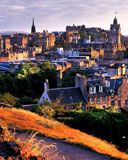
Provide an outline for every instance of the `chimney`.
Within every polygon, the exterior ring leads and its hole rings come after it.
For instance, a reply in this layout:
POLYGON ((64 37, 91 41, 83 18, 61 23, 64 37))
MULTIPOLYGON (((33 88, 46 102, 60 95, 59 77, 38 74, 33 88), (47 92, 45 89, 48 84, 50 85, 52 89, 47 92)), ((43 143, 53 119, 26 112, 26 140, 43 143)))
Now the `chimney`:
POLYGON ((80 88, 81 91, 84 96, 84 94, 85 90, 86 92, 87 84, 87 78, 84 76, 86 75, 76 74, 75 81, 75 86, 76 88, 80 88))
POLYGON ((49 90, 49 83, 47 78, 44 83, 44 92, 48 92, 49 90))
POLYGON ((85 75, 82 75, 80 78, 80 88, 83 95, 85 94, 87 87, 87 77, 86 79, 85 75))
POLYGON ((81 75, 80 74, 76 74, 75 79, 75 87, 78 88, 80 87, 80 77, 81 75))

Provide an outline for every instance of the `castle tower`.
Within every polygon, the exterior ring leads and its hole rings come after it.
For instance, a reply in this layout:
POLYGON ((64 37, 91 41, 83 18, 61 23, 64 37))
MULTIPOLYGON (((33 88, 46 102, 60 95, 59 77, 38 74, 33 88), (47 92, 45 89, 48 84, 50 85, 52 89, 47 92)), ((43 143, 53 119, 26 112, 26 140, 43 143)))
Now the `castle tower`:
POLYGON ((31 31, 32 35, 34 33, 36 33, 36 28, 34 23, 34 19, 33 17, 32 24, 31 31))
POLYGON ((113 21, 113 24, 111 24, 110 29, 110 37, 112 44, 115 44, 118 48, 120 51, 121 47, 121 30, 120 23, 119 25, 116 17, 115 17, 113 21))

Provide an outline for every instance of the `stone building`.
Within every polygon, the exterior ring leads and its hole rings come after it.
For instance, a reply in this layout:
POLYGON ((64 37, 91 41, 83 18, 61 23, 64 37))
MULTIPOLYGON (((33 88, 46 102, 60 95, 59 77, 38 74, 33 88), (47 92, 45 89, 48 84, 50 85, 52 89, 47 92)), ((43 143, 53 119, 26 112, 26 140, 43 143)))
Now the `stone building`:
POLYGON ((72 106, 72 107, 77 104, 82 103, 80 102, 85 103, 86 101, 86 100, 83 95, 79 87, 61 88, 49 89, 49 84, 47 79, 46 82, 44 84, 44 91, 41 97, 38 102, 39 104, 43 104, 46 101, 51 102, 55 101, 59 99, 61 104, 67 106, 72 106))
POLYGON ((100 108, 108 108, 112 106, 114 106, 118 109, 128 107, 128 78, 126 77, 122 77, 115 79, 100 77, 102 76, 96 77, 86 77, 83 75, 77 74, 75 80, 75 87, 73 87, 49 89, 48 80, 44 85, 44 92, 41 97, 39 101, 39 104, 43 103, 46 101, 52 102, 58 99, 60 99, 62 104, 66 105, 67 104, 75 104, 75 102, 79 103, 82 102, 85 107, 94 107, 98 106, 100 108), (65 102, 68 101, 68 103, 65 102))
POLYGON ((54 34, 53 33, 49 33, 49 32, 44 30, 42 36, 42 45, 44 49, 47 49, 51 48, 55 46, 55 41, 56 39, 54 34))
POLYGON ((106 43, 105 48, 105 54, 104 58, 107 59, 122 59, 124 55, 124 52, 126 49, 123 44, 122 42, 121 27, 119 23, 118 25, 118 21, 116 17, 115 17, 113 21, 113 24, 110 25, 110 30, 109 41, 106 43))
POLYGON ((76 83, 77 87, 80 87, 83 94, 86 98, 87 102, 86 106, 90 107, 94 107, 99 106, 99 108, 107 108, 113 106, 114 106, 118 109, 120 108, 124 108, 128 106, 128 78, 126 77, 122 77, 115 79, 99 77, 87 78, 85 76, 77 75, 76 78, 76 83))
POLYGON ((121 50, 121 27, 119 23, 118 25, 118 21, 116 17, 115 17, 113 21, 113 24, 111 24, 110 29, 110 39, 112 43, 112 44, 117 46, 117 50, 121 50))
POLYGON ((12 46, 11 45, 11 41, 9 37, 4 36, 3 39, 3 47, 5 50, 9 50, 12 46))
POLYGON ((73 26, 66 26, 66 36, 67 44, 76 43, 78 43, 81 37, 80 36, 80 31, 84 31, 85 30, 85 26, 84 25, 80 26, 75 26, 73 23, 73 26))

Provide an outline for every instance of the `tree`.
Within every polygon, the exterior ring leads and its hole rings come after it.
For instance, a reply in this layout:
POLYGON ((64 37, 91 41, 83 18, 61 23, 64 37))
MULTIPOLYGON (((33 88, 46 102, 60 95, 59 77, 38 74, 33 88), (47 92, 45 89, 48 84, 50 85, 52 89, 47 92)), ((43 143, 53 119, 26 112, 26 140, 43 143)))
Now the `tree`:
POLYGON ((9 93, 5 93, 2 95, 0 95, 0 103, 3 105, 13 107, 15 106, 17 99, 17 98, 13 96, 9 93))
POLYGON ((4 77, 1 73, 0 75, 0 92, 1 94, 5 92, 6 92, 6 88, 7 90, 6 85, 6 84, 4 80, 4 77))
POLYGON ((45 61, 41 64, 38 66, 43 70, 54 70, 55 69, 53 64, 48 60, 45 61))
POLYGON ((127 50, 125 51, 124 52, 124 58, 128 58, 128 50, 127 50))
POLYGON ((39 106, 37 110, 37 113, 46 117, 49 117, 50 118, 54 116, 55 115, 55 111, 49 106, 45 105, 41 105, 43 106, 39 106))
POLYGON ((26 64, 22 64, 19 69, 18 74, 18 78, 24 78, 33 74, 39 73, 40 72, 40 68, 35 64, 31 63, 24 63, 26 64))
POLYGON ((64 106, 60 104, 60 100, 59 99, 51 103, 46 101, 46 102, 38 107, 35 112, 37 112, 39 114, 50 117, 57 117, 64 114, 65 112, 64 106))

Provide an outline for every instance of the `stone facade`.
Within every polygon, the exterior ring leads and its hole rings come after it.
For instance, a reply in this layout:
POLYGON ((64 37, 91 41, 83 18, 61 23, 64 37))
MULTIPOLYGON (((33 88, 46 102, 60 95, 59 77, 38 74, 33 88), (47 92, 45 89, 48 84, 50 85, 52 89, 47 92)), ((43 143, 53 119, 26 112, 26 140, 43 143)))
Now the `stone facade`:
POLYGON ((108 108, 112 106, 114 106, 118 109, 119 108, 123 108, 128 107, 128 78, 124 77, 116 79, 107 79, 100 77, 90 79, 85 77, 78 74, 76 77, 76 87, 80 87, 81 90, 83 94, 86 98, 87 102, 86 106, 90 107, 94 107, 98 106, 100 108, 108 108))
POLYGON ((121 30, 120 23, 119 25, 117 19, 115 16, 113 23, 110 28, 110 37, 112 44, 116 44, 119 51, 121 48, 121 30))

